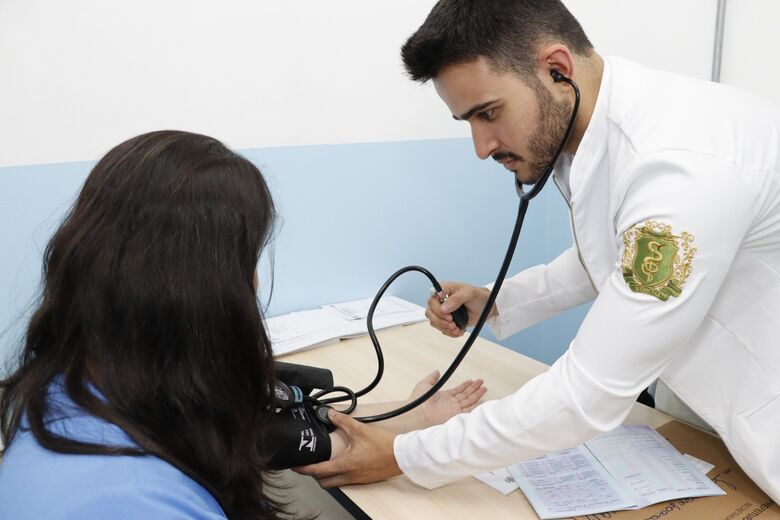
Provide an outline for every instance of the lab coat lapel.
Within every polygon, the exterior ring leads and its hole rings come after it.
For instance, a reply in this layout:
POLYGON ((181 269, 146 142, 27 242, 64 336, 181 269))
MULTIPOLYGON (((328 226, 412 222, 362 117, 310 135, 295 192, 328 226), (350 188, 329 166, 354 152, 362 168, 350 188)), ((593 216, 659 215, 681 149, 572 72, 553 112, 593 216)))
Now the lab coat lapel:
POLYGON ((613 270, 617 252, 614 228, 611 217, 609 161, 608 152, 608 118, 609 101, 611 86, 609 65, 605 63, 604 72, 596 104, 590 122, 575 154, 570 171, 571 206, 573 229, 576 244, 586 268, 597 291, 613 270))

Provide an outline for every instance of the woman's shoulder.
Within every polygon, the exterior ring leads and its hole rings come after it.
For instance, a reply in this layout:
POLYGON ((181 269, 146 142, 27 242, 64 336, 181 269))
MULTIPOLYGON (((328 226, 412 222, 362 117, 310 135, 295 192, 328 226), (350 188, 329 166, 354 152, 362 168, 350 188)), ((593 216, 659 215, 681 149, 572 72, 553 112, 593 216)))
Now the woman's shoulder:
MULTIPOLYGON (((217 519, 225 517, 220 507, 208 491, 174 466, 154 456, 123 456, 68 454, 51 451, 41 446, 29 430, 22 429, 17 432, 0 465, 0 519, 45 518, 117 518, 132 517, 217 519)), ((109 444, 123 444, 129 438, 114 425, 80 412, 71 406, 67 415, 58 417, 46 424, 53 432, 71 437, 94 442, 102 440, 109 444)))

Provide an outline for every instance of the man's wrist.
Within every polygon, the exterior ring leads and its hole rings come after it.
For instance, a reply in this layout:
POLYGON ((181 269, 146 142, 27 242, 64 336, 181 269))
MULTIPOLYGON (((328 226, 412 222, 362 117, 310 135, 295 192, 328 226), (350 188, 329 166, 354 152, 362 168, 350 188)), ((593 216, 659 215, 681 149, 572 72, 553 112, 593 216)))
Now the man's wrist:
MULTIPOLYGON (((490 319, 494 318, 498 315, 498 311, 496 303, 494 302, 492 307, 488 315, 488 319, 490 319)), ((486 293, 485 300, 487 303, 487 299, 488 301, 491 290, 486 287, 482 287, 481 289, 486 293)))
POLYGON ((400 466, 398 454, 397 449, 397 443, 402 434, 394 435, 391 446, 391 458, 392 456, 391 472, 394 474, 390 476, 395 476, 403 474, 403 471, 400 466))

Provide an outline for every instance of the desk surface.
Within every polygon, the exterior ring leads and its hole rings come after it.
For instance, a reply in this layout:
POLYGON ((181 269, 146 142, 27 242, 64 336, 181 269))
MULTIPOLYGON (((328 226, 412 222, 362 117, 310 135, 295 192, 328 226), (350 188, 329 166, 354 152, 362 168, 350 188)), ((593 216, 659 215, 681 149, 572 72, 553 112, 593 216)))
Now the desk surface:
MULTIPOLYGON (((504 496, 473 478, 464 479, 431 491, 418 486, 401 476, 391 480, 369 485, 343 487, 342 491, 361 509, 373 519, 423 518, 427 520, 465 518, 482 518, 501 519, 536 518, 535 513, 520 491, 504 496)), ((360 402, 396 401, 407 398, 415 384, 434 369, 445 370, 463 343, 463 339, 448 339, 425 323, 378 332, 385 359, 385 374, 379 385, 360 402)), ((483 378, 488 389, 485 400, 503 398, 548 367, 544 364, 481 338, 476 341, 471 350, 445 387, 450 387, 466 379, 483 378)), ((369 337, 362 337, 315 349, 280 357, 285 361, 330 368, 333 372, 336 383, 358 389, 369 383, 375 375, 377 361, 369 337)), ((669 416, 646 406, 636 403, 627 420, 626 424, 645 424, 656 428, 671 420, 669 416)))

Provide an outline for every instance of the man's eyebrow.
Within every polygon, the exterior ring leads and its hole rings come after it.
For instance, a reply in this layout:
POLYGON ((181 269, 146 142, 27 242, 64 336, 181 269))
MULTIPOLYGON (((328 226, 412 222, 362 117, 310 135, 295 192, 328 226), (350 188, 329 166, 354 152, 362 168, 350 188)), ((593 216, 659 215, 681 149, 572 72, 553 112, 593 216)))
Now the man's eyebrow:
POLYGON ((497 99, 481 103, 473 107, 464 114, 459 116, 453 115, 453 119, 458 120, 467 121, 477 112, 483 110, 490 105, 498 101, 497 99))

